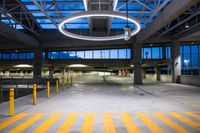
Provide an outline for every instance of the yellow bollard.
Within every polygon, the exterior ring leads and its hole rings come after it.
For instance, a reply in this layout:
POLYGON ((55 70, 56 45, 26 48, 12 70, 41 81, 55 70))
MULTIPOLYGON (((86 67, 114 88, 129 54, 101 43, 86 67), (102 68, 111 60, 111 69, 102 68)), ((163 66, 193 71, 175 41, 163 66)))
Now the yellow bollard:
POLYGON ((33 105, 36 105, 37 99, 37 87, 35 83, 33 86, 33 105))
POLYGON ((58 80, 56 80, 56 94, 58 94, 58 80))
POLYGON ((50 96, 50 81, 47 81, 47 98, 51 97, 50 96))
POLYGON ((10 98, 9 96, 10 103, 10 107, 9 114, 11 117, 14 116, 14 88, 11 88, 10 91, 10 98))

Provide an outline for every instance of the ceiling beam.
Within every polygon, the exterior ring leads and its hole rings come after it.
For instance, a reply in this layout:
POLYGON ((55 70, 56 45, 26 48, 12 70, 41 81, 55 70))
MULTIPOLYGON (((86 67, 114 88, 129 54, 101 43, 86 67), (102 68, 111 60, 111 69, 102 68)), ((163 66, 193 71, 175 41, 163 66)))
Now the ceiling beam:
POLYGON ((197 24, 192 25, 190 28, 183 30, 185 31, 181 31, 181 32, 176 34, 172 36, 173 39, 176 40, 174 39, 178 40, 185 37, 189 36, 195 33, 199 32, 200 27, 200 23, 195 23, 197 24))
POLYGON ((0 28, 1 26, 0 30, 0 34, 7 37, 11 39, 22 43, 28 46, 35 47, 39 46, 39 42, 35 39, 22 32, 15 29, 10 26, 5 24, 2 22, 0 22, 0 28))
POLYGON ((162 10, 158 16, 153 20, 151 24, 150 24, 142 31, 136 36, 136 42, 138 43, 142 43, 148 39, 162 28, 179 16, 187 10, 192 6, 199 2, 199 0, 175 0, 173 1, 162 10))

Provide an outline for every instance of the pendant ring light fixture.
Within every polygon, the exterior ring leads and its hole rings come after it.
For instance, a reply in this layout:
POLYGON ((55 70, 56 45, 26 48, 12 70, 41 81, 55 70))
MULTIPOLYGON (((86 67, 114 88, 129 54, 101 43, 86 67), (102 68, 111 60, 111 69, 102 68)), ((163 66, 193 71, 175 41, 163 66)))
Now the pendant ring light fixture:
POLYGON ((139 23, 136 18, 130 16, 127 18, 126 14, 120 13, 121 12, 105 11, 84 11, 86 12, 82 12, 74 14, 68 17, 63 18, 63 19, 59 25, 58 26, 59 31, 63 34, 72 38, 84 40, 93 41, 102 41, 117 40, 122 39, 124 38, 124 34, 111 36, 98 37, 92 36, 87 36, 75 34, 64 29, 64 25, 73 20, 80 19, 80 18, 93 17, 110 17, 119 18, 125 20, 127 20, 134 24, 135 24, 135 29, 131 31, 131 36, 133 36, 137 34, 141 29, 141 27, 139 23))

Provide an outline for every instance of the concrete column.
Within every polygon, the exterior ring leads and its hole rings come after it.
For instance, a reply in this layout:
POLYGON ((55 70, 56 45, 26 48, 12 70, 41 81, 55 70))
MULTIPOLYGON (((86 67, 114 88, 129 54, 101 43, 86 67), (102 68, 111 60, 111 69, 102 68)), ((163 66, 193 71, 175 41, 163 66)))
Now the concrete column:
POLYGON ((178 76, 181 75, 181 67, 180 52, 180 43, 178 42, 173 42, 172 45, 171 51, 172 57, 171 68, 172 82, 174 83, 178 83, 179 81, 178 76))
POLYGON ((33 75, 34 79, 40 79, 41 77, 42 63, 42 50, 40 49, 38 49, 34 51, 34 62, 33 75))
POLYGON ((143 66, 142 71, 142 75, 143 79, 146 79, 146 70, 143 66))
POLYGON ((155 67, 156 71, 156 80, 159 81, 160 81, 160 67, 158 66, 155 67))
POLYGON ((133 51, 132 49, 133 53, 133 62, 134 68, 133 67, 134 71, 133 69, 134 73, 134 84, 142 84, 142 54, 141 56, 142 52, 142 44, 138 44, 134 43, 133 46, 133 51))
POLYGON ((49 66, 49 78, 53 78, 54 70, 54 66, 49 66))

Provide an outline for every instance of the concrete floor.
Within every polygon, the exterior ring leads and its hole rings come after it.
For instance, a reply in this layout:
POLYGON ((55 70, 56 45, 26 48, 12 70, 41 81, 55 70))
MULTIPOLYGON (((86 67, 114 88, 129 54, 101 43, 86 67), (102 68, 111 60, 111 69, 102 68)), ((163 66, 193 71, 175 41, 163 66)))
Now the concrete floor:
POLYGON ((111 133, 120 132, 118 133, 135 132, 151 132, 160 133, 165 132, 169 133, 178 132, 184 133, 185 132, 200 133, 200 88, 191 86, 174 84, 145 81, 144 85, 132 86, 132 78, 111 77, 107 77, 105 82, 100 76, 88 76, 86 77, 80 77, 75 79, 73 86, 69 89, 65 88, 64 91, 59 90, 59 94, 55 95, 55 88, 51 87, 51 98, 47 99, 46 96, 46 91, 40 92, 38 94, 37 105, 32 105, 32 95, 26 96, 15 100, 15 109, 16 117, 8 118, 9 104, 7 103, 0 104, 0 132, 26 132, 28 133, 33 131, 38 132, 46 131, 50 133, 55 132, 68 132, 75 133, 82 132, 89 133, 92 131, 96 133, 104 132, 111 133), (6 123, 10 122, 12 123, 5 127, 6 123), (17 115, 25 115, 23 117, 17 115), (67 125, 62 126, 63 123, 67 125))

